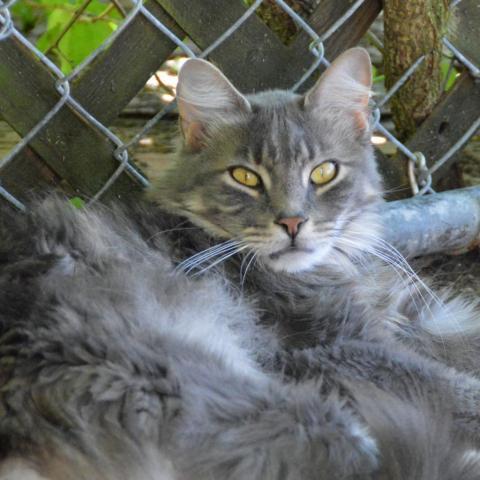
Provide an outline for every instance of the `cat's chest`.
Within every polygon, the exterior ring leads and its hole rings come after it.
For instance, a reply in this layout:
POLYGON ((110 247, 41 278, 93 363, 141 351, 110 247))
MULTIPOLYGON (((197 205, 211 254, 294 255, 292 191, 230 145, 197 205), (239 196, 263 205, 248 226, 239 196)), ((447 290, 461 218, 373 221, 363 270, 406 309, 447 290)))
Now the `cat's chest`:
POLYGON ((334 343, 339 336, 358 339, 362 337, 365 327, 364 309, 357 303, 351 286, 347 284, 329 286, 306 282, 292 285, 288 288, 284 285, 279 285, 272 281, 268 283, 257 284, 255 290, 250 290, 250 294, 254 296, 260 315, 261 322, 274 327, 279 333, 280 340, 284 347, 304 348, 320 344, 334 343))

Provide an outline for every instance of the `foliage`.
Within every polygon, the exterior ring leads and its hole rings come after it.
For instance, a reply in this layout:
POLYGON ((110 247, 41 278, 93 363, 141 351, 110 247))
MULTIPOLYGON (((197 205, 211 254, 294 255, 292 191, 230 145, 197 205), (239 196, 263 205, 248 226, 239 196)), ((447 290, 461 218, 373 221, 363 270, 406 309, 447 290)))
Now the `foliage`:
POLYGON ((442 59, 440 65, 441 73, 444 87, 444 91, 449 91, 454 84, 456 79, 459 74, 457 70, 453 67, 451 67, 451 59, 446 57, 442 59))
MULTIPOLYGON (((118 11, 115 5, 105 0, 21 0, 14 5, 12 11, 19 27, 26 34, 33 32, 37 33, 35 42, 37 47, 59 65, 63 73, 68 73, 93 51, 101 45, 116 29, 122 18, 122 13, 118 11)), ((269 26, 279 33, 281 38, 285 41, 295 33, 296 29, 288 15, 277 7, 275 11, 273 2, 267 1, 257 13, 269 26), (285 31, 281 35, 277 27, 282 27, 285 31), (279 21, 277 26, 273 20, 275 17, 279 21)), ((458 72, 454 69, 449 69, 449 59, 444 58, 440 66, 446 92, 450 89, 454 83, 458 72)), ((373 80, 375 84, 383 84, 385 79, 382 68, 374 65, 373 72, 373 80)), ((297 11, 302 4, 290 0, 286 1, 297 11)), ((246 5, 251 5, 254 0, 243 0, 246 5)), ((306 16, 305 11, 297 12, 306 16)))
POLYGON ((78 209, 81 209, 85 207, 85 202, 79 197, 73 197, 69 199, 69 203, 74 207, 78 209))
POLYGON ((102 44, 116 29, 123 15, 113 5, 99 0, 22 0, 13 6, 13 13, 23 32, 30 33, 40 30, 41 34, 36 40, 36 46, 58 64, 64 73, 68 73, 92 52, 102 44))

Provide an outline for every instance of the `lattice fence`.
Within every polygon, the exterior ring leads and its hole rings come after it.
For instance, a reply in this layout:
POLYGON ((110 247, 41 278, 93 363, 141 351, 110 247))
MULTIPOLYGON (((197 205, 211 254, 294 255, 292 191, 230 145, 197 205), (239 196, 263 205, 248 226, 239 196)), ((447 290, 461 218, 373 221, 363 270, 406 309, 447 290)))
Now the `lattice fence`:
MULTIPOLYGON (((102 197, 124 196, 138 193, 149 182, 132 163, 129 151, 165 114, 174 108, 174 102, 160 111, 128 142, 121 141, 108 127, 154 72, 177 47, 190 57, 196 56, 184 38, 189 37, 201 51, 200 55, 216 63, 241 91, 247 92, 268 88, 305 89, 323 68, 342 51, 358 43, 382 9, 381 0, 323 0, 306 21, 282 0, 271 0, 293 20, 299 31, 294 40, 287 46, 254 14, 264 1, 257 0, 248 8, 239 0, 136 0, 125 14, 124 22, 103 44, 70 73, 66 75, 14 27, 10 8, 19 0, 0 0, 0 114, 23 138, 7 156, 0 160, 0 196, 20 209, 31 190, 53 185, 64 186, 94 201, 102 197)), ((409 182, 415 195, 432 192, 436 182, 456 158, 456 153, 480 127, 480 51, 474 30, 468 23, 470 13, 479 6, 477 0, 455 0, 450 7, 458 9, 461 35, 442 40, 453 61, 461 63, 466 68, 453 88, 439 103, 432 114, 406 143, 400 142, 381 122, 381 110, 422 63, 425 57, 420 57, 382 98, 377 100, 374 110, 375 129, 394 143, 400 153, 392 160, 379 155, 379 162, 390 187, 409 182)))

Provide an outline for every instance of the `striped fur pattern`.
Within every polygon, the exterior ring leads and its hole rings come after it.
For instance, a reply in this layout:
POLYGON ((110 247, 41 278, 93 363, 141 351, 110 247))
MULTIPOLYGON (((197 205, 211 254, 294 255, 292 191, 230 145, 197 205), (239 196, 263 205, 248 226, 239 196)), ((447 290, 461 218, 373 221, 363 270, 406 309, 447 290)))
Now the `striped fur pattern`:
POLYGON ((0 480, 480 480, 480 380, 476 379, 480 338, 475 305, 448 293, 434 293, 396 251, 381 239, 381 227, 375 210, 382 193, 368 139, 367 109, 370 65, 364 51, 356 49, 343 54, 304 98, 287 92, 270 92, 244 97, 211 65, 197 60, 187 63, 180 80, 179 101, 183 142, 168 171, 149 193, 158 205, 98 206, 77 211, 59 196, 37 201, 24 216, 4 210, 0 216, 0 480), (312 167, 331 157, 337 161, 338 174, 331 184, 316 190, 307 180, 312 167), (262 190, 248 191, 226 175, 233 164, 248 167, 262 178, 262 190), (275 221, 279 215, 309 217, 293 242, 275 221))

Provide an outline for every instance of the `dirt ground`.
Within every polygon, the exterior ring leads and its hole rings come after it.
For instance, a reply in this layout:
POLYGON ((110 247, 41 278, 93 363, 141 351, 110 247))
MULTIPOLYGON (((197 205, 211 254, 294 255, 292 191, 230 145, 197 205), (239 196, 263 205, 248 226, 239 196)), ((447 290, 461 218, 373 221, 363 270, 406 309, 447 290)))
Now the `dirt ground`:
MULTIPOLYGON (((459 293, 462 293, 470 297, 480 298, 480 248, 462 255, 434 255, 425 258, 420 262, 426 265, 422 268, 417 269, 421 277, 426 276, 434 280, 435 284, 439 287, 448 287, 459 293)), ((417 262, 412 262, 415 269, 417 262)))

